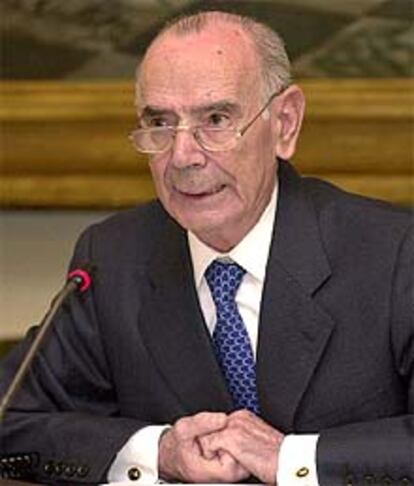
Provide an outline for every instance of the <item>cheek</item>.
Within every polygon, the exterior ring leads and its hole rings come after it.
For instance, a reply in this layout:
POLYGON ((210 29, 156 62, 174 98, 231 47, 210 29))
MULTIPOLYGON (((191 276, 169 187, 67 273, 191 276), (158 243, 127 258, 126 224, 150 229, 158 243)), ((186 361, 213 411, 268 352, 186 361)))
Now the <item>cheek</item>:
POLYGON ((261 161, 262 151, 259 149, 257 144, 244 145, 237 155, 233 167, 233 175, 239 189, 244 192, 250 192, 256 186, 257 182, 261 177, 261 161))
POLYGON ((152 157, 149 164, 150 169, 153 181, 155 185, 158 194, 160 195, 160 192, 166 192, 165 174, 167 165, 167 162, 165 158, 159 156, 157 157, 152 157))
POLYGON ((272 144, 271 134, 264 131, 261 136, 254 138, 238 156, 240 163, 235 174, 237 180, 240 197, 244 199, 249 203, 263 196, 262 192, 269 185, 269 181, 274 179, 276 171, 276 161, 272 144))

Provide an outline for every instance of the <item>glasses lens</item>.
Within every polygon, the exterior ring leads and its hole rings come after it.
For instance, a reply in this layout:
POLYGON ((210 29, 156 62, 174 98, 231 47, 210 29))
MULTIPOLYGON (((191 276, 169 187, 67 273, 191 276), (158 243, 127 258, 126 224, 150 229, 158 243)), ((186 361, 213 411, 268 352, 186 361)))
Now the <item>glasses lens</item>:
POLYGON ((238 132, 234 129, 210 128, 200 127, 195 130, 195 135, 200 145, 207 150, 214 151, 230 150, 236 146, 238 136, 238 132))
POLYGON ((161 152, 167 149, 173 138, 173 130, 168 127, 154 127, 156 128, 142 129, 138 129, 132 132, 131 137, 136 149, 145 153, 156 153, 161 152))

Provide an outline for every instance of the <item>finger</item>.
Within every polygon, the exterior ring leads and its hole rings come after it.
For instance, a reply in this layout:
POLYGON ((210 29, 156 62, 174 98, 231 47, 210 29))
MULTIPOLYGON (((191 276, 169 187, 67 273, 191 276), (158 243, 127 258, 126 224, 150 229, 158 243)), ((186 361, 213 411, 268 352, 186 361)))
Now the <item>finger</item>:
POLYGON ((214 447, 214 445, 212 441, 212 437, 218 432, 214 432, 211 434, 209 434, 198 437, 198 441, 201 452, 203 457, 210 460, 218 456, 220 451, 220 447, 214 447))
POLYGON ((227 452, 237 459, 237 455, 239 451, 237 444, 240 441, 237 436, 240 434, 240 430, 227 428, 220 431, 215 432, 204 436, 199 439, 203 454, 211 458, 218 455, 222 452, 227 452))
POLYGON ((233 424, 237 423, 242 424, 249 424, 258 427, 265 428, 269 426, 259 417, 253 413, 247 410, 238 410, 229 415, 228 418, 229 424, 233 424))
POLYGON ((222 413, 217 413, 203 412, 196 415, 179 419, 174 426, 174 431, 178 439, 183 441, 190 440, 194 440, 196 437, 211 433, 224 428, 227 424, 228 418, 226 414, 222 413))
POLYGON ((201 436, 203 437, 198 437, 198 442, 201 452, 201 454, 205 459, 210 460, 214 459, 218 454, 218 450, 211 447, 210 446, 210 441, 206 438, 209 436, 201 436))
POLYGON ((259 417, 247 410, 241 410, 232 413, 229 417, 228 426, 230 428, 238 428, 245 431, 248 435, 254 435, 258 439, 262 439, 264 440, 272 438, 278 438, 282 439, 283 435, 259 417))
POLYGON ((205 460, 203 467, 203 472, 204 478, 208 478, 208 482, 232 483, 240 481, 250 476, 250 472, 247 470, 233 458, 231 454, 223 450, 218 450, 214 460, 205 460))
POLYGON ((222 467, 227 471, 231 471, 232 477, 232 482, 239 481, 248 477, 252 473, 245 468, 229 453, 221 450, 219 453, 219 460, 222 467))
POLYGON ((247 435, 242 440, 240 430, 227 428, 220 431, 206 435, 199 439, 203 455, 203 457, 210 459, 210 460, 218 458, 220 463, 229 464, 236 464, 246 472, 245 464, 240 461, 243 457, 243 448, 248 437, 247 435))
POLYGON ((221 448, 229 452, 245 469, 250 471, 255 476, 265 483, 274 483, 276 478, 278 458, 281 443, 283 439, 283 435, 278 430, 273 428, 261 419, 243 411, 234 414, 230 417, 228 427, 223 431, 209 435, 208 447, 212 450, 221 448))

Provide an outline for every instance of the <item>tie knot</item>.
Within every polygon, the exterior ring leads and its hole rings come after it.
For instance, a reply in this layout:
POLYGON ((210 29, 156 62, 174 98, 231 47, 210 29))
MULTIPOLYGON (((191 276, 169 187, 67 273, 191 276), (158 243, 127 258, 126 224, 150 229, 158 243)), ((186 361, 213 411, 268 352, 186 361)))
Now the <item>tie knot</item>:
POLYGON ((217 308, 224 306, 235 301, 235 296, 245 273, 244 269, 236 263, 232 262, 228 263, 215 260, 209 265, 205 273, 205 277, 211 291, 213 300, 217 308))

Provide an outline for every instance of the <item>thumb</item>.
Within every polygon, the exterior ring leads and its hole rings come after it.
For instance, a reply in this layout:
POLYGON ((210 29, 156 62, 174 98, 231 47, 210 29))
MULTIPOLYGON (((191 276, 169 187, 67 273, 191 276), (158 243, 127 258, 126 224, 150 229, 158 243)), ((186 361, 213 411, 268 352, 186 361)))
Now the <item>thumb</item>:
POLYGON ((197 436, 198 437, 213 433, 219 431, 223 429, 227 426, 228 420, 228 416, 224 413, 202 412, 192 417, 190 427, 193 437, 197 436))

